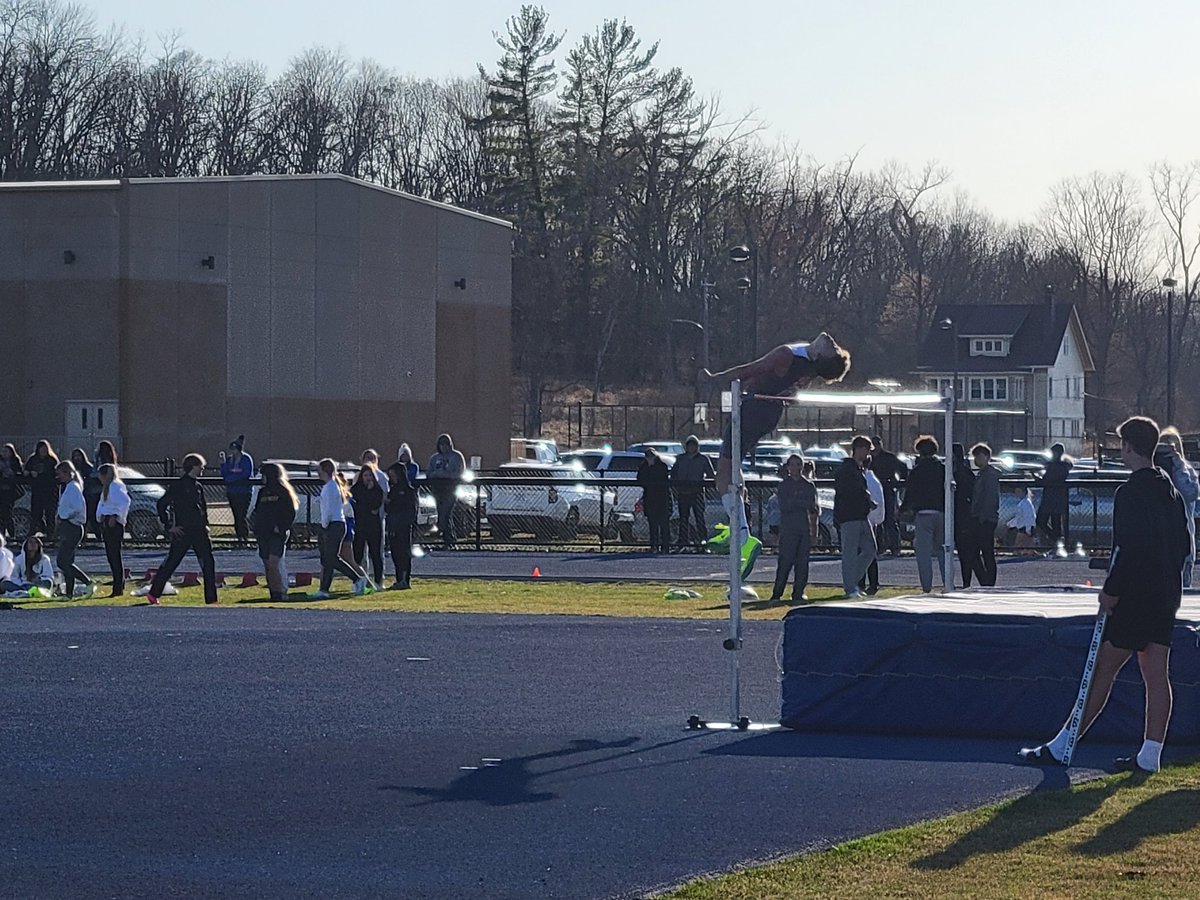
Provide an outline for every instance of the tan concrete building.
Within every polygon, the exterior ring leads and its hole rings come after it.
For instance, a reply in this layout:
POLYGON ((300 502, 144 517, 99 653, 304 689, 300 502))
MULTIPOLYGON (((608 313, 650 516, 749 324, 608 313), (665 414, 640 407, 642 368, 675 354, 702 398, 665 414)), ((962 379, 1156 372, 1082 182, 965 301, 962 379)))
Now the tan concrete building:
POLYGON ((56 445, 92 447, 102 437, 114 438, 126 459, 156 459, 196 449, 212 458, 240 433, 254 457, 350 457, 373 445, 388 458, 404 440, 422 457, 432 452, 436 434, 448 430, 463 453, 492 466, 507 459, 510 425, 512 228, 506 223, 338 175, 113 181, 0 185, 0 325, 4 348, 0 372, 0 441, 57 438, 56 445))

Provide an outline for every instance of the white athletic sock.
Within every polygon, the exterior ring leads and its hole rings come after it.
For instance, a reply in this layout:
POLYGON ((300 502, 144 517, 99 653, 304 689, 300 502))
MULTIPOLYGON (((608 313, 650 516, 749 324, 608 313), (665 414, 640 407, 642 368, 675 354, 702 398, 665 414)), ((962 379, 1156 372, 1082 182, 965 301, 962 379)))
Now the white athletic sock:
POLYGON ((749 535, 749 530, 746 518, 744 503, 734 499, 730 493, 726 492, 722 496, 722 504, 728 515, 732 527, 736 521, 740 535, 740 541, 744 544, 749 535))
POLYGON ((1137 755, 1137 763, 1140 768, 1153 772, 1159 772, 1161 765, 1161 753, 1164 746, 1162 742, 1148 740, 1145 740, 1141 749, 1137 755))
POLYGON ((1046 745, 1056 759, 1061 760, 1065 755, 1068 739, 1068 731, 1065 725, 1056 736, 1046 745))

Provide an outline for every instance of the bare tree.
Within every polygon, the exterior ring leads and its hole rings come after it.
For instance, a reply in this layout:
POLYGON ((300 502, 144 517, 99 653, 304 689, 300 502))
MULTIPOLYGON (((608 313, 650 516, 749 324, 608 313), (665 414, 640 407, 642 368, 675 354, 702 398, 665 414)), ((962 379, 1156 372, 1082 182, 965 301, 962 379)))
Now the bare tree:
POLYGON ((268 126, 270 103, 270 92, 265 67, 253 62, 226 63, 214 72, 210 111, 211 155, 209 170, 213 175, 246 175, 263 171, 272 153, 271 143, 272 139, 268 126))
POLYGON ((343 126, 345 111, 345 91, 348 78, 349 66, 343 54, 318 47, 307 50, 294 59, 272 89, 273 131, 275 138, 276 159, 273 167, 274 171, 305 174, 338 171, 342 168, 339 133, 343 126))

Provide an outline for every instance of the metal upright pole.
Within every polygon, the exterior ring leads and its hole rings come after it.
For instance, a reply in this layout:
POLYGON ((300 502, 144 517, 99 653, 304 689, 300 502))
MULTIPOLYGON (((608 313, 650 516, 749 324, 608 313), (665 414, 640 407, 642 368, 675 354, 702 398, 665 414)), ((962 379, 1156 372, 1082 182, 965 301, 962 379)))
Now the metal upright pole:
POLYGON ((730 723, 736 725, 740 718, 740 687, 739 654, 741 646, 741 550, 742 542, 738 517, 735 511, 742 502, 743 477, 741 464, 742 454, 740 435, 741 413, 741 389, 740 380, 733 380, 731 384, 731 474, 729 490, 731 499, 730 508, 729 573, 729 599, 730 609, 729 636, 724 646, 730 653, 730 723))
POLYGON ((1167 423, 1172 426, 1175 422, 1175 399, 1173 353, 1174 338, 1173 333, 1173 295, 1174 283, 1173 279, 1164 279, 1171 282, 1167 287, 1167 311, 1166 334, 1167 338, 1166 357, 1167 374, 1166 379, 1166 390, 1167 394, 1166 411, 1167 423))
POLYGON ((944 500, 945 510, 944 514, 943 553, 944 570, 943 577, 943 594, 953 590, 954 580, 953 574, 954 532, 954 495, 952 450, 954 439, 954 416, 956 404, 956 385, 952 384, 949 396, 945 399, 946 409, 944 420, 944 500))

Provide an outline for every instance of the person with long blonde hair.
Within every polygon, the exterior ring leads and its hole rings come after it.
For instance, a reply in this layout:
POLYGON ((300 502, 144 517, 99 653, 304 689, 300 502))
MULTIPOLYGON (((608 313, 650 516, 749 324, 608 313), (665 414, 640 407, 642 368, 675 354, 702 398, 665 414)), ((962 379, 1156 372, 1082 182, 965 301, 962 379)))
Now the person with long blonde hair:
POLYGON ((131 504, 129 492, 120 477, 116 466, 110 463, 102 463, 98 469, 98 476, 101 486, 101 491, 95 511, 112 577, 112 597, 122 596, 124 592, 124 570, 122 554, 123 537, 131 504))
POLYGON ((260 557, 263 561, 266 580, 271 599, 277 601, 286 600, 287 588, 282 566, 288 540, 299 504, 297 495, 288 478, 285 470, 278 463, 264 463, 260 468, 263 484, 258 493, 253 514, 254 532, 260 557))
POLYGON ((323 484, 320 496, 320 517, 321 533, 319 543, 322 568, 319 590, 308 595, 311 599, 327 599, 331 597, 330 589, 335 572, 343 575, 352 581, 355 595, 366 594, 370 582, 364 571, 343 558, 341 552, 347 529, 345 507, 348 503, 349 492, 344 479, 331 458, 324 458, 318 462, 318 471, 323 484))
POLYGON ((94 595, 95 587, 91 577, 75 564, 77 549, 84 536, 87 516, 85 499, 82 490, 82 482, 73 464, 67 459, 56 465, 55 476, 62 489, 56 509, 57 566, 64 576, 65 584, 64 594, 69 599, 73 599, 76 582, 80 580, 85 586, 85 597, 89 598, 94 595))

